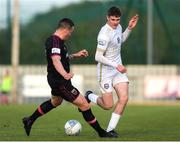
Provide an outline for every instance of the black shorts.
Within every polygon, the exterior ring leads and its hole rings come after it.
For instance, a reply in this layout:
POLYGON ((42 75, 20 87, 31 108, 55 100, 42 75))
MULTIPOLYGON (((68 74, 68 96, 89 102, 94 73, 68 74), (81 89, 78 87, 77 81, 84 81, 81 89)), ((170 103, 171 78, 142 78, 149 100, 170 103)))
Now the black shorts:
POLYGON ((79 95, 80 93, 77 88, 76 88, 72 85, 70 80, 68 81, 63 81, 63 84, 61 81, 55 80, 49 77, 48 78, 48 82, 51 88, 51 92, 53 96, 59 96, 63 98, 64 99, 69 102, 73 102, 79 95))

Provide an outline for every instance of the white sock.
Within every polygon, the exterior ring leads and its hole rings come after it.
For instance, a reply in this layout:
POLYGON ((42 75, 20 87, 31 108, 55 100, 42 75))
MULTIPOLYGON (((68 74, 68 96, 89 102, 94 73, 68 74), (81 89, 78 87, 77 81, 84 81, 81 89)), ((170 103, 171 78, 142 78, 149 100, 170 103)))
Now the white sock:
POLYGON ((93 93, 92 93, 88 95, 89 100, 92 100, 90 101, 94 103, 97 104, 97 100, 99 96, 93 93))
POLYGON ((109 122, 109 124, 107 128, 107 132, 108 132, 115 129, 121 116, 122 115, 117 114, 113 112, 111 116, 111 118, 109 122))

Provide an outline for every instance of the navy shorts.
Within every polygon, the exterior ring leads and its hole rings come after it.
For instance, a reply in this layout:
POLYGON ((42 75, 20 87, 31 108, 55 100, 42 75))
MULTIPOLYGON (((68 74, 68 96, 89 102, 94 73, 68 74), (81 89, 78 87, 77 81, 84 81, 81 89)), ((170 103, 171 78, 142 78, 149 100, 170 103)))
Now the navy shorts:
POLYGON ((77 88, 75 88, 72 84, 70 80, 63 82, 63 83, 56 80, 52 80, 51 78, 48 78, 48 82, 51 88, 51 92, 53 96, 59 96, 63 98, 64 99, 69 102, 73 102, 79 95, 80 93, 77 88))

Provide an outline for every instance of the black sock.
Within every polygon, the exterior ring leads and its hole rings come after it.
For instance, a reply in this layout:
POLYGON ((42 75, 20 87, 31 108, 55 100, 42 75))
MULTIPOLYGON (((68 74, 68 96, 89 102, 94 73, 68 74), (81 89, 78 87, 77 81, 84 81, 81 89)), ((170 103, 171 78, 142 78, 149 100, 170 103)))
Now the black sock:
POLYGON ((39 117, 43 115, 48 112, 54 108, 56 108, 52 105, 51 100, 49 100, 45 102, 40 105, 36 110, 30 117, 30 118, 32 121, 33 122, 39 117))
POLYGON ((81 111, 83 116, 87 123, 93 127, 97 132, 100 136, 103 132, 104 134, 104 129, 102 129, 95 117, 92 113, 91 109, 89 109, 85 111, 81 111))

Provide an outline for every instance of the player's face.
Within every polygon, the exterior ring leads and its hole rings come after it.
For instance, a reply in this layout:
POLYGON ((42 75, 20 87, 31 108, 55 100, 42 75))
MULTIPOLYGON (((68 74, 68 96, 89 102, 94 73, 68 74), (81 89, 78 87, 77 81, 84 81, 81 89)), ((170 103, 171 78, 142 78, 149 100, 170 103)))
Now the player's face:
POLYGON ((65 34, 66 32, 65 36, 64 40, 65 38, 65 40, 69 38, 74 30, 74 27, 70 28, 72 29, 66 28, 65 30, 65 34))
POLYGON ((114 16, 107 16, 107 24, 114 29, 116 29, 118 25, 120 22, 120 17, 114 16))

